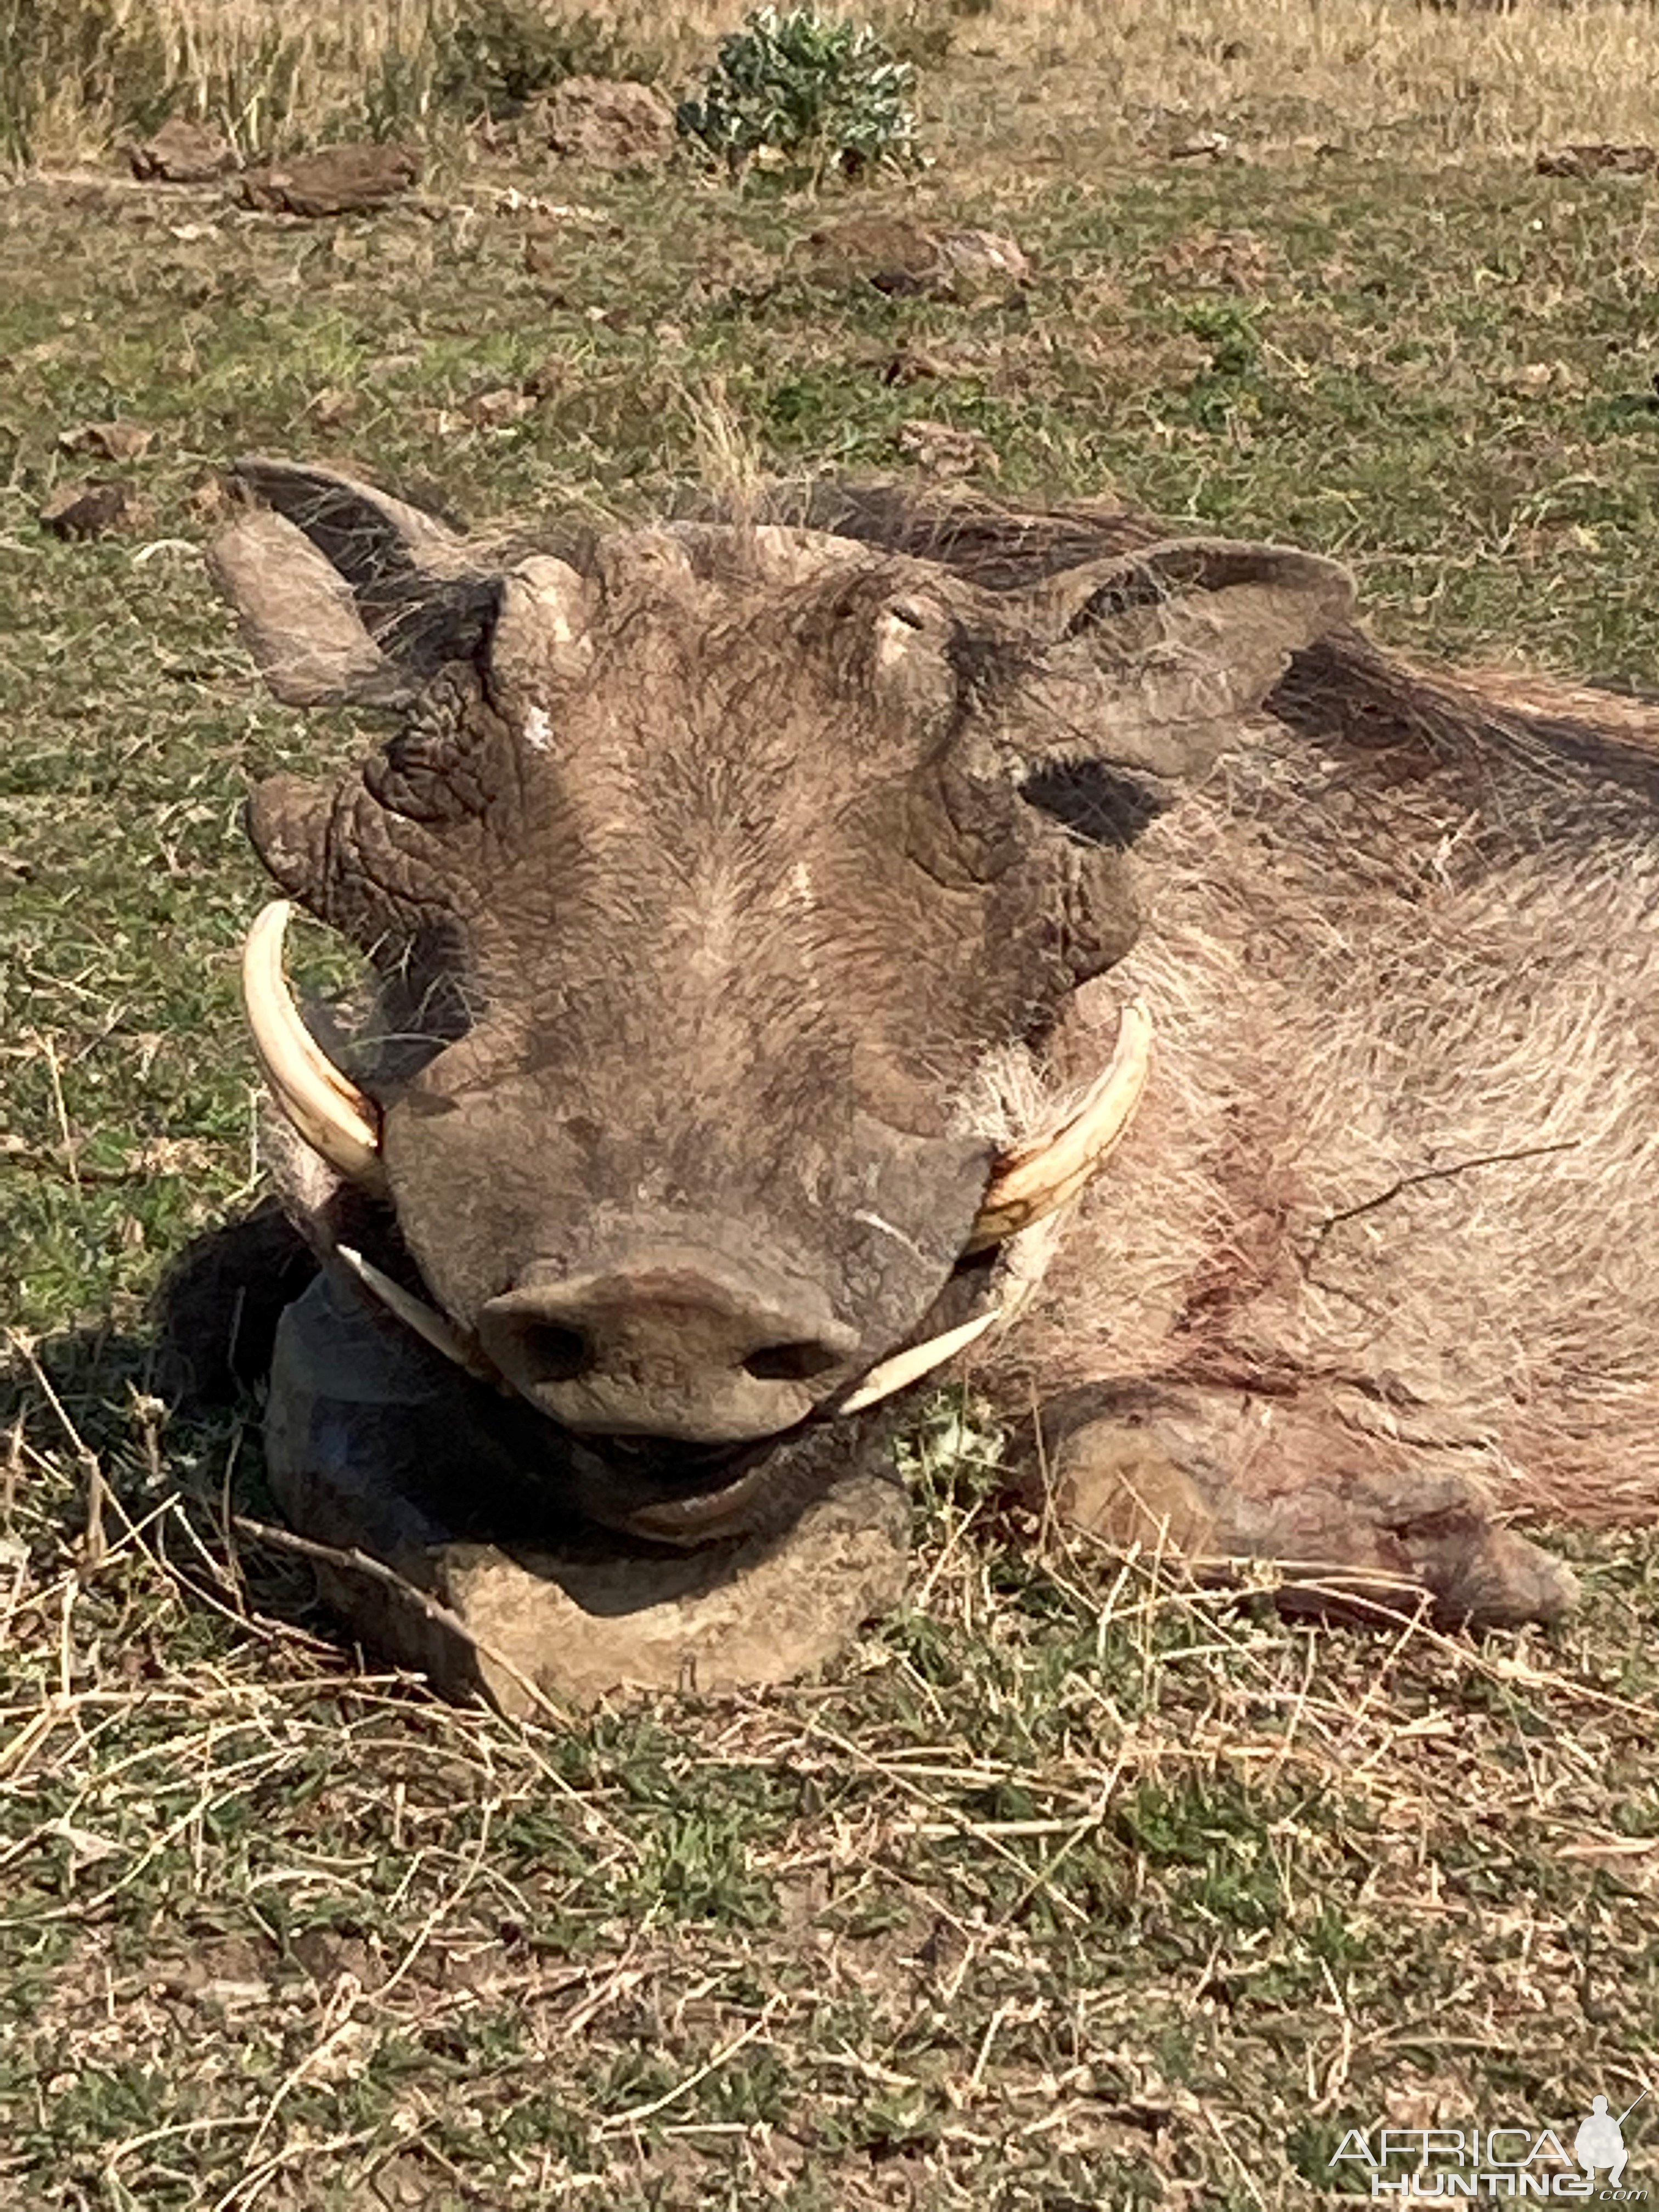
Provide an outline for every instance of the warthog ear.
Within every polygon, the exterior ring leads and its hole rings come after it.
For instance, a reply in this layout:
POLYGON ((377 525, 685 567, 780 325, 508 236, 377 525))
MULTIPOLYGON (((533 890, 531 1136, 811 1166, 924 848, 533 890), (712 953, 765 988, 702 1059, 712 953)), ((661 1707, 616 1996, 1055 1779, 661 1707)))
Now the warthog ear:
POLYGON ((252 653, 270 689, 286 703, 305 706, 335 703, 390 706, 408 702, 447 661, 471 658, 495 617, 500 588, 497 574, 441 521, 376 489, 321 470, 257 457, 237 463, 232 480, 262 504, 230 525, 211 549, 212 572, 240 611, 252 653))
POLYGON ((1320 556, 1270 545, 1194 538, 1173 540, 1067 570, 1009 599, 1018 606, 1024 635, 1045 640, 1022 665, 1004 696, 1004 738, 1026 768, 1045 760, 1098 760, 1166 779, 1201 774, 1280 679, 1292 655, 1351 617, 1354 594, 1347 572, 1320 556))

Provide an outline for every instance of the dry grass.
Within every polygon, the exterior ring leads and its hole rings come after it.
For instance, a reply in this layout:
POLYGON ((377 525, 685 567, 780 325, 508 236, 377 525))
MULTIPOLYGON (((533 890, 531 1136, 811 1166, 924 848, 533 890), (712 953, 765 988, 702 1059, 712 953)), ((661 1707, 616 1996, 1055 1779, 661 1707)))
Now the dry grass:
MULTIPOLYGON (((1330 2156, 1347 2129, 1523 2117, 1566 2133, 1596 2089, 1626 2105, 1640 2092, 1658 1984, 1648 1936, 1659 1873, 1651 1671, 1607 1662, 1636 1553, 1604 1577, 1599 1637, 1475 1645, 1402 1621, 1385 1636, 1320 1635, 1174 1588, 1153 1559, 1121 1561, 1001 1518, 971 1437, 947 1409, 920 1449, 923 1543, 913 1601, 823 1686, 678 1709, 662 1701, 559 1729, 446 1711, 290 1624, 298 1597, 174 1495, 108 1515, 98 1559, 51 1533, 71 1464, 83 1482, 99 1457, 78 1431, 29 1462, 36 1496, 13 1507, 14 1583, 3 1617, 25 1667, 0 1708, 0 1823, 8 1886, 0 1931, 13 2010, 0 2036, 0 2203, 117 2208, 595 2203, 620 2208, 787 2205, 803 2212, 1089 2203, 1276 2207, 1331 2185, 1330 2156)), ((118 1446, 102 1469, 106 1502, 133 1488, 118 1446)))
POLYGON ((1526 152, 1564 140, 1650 141, 1659 133, 1659 81, 1651 64, 1659 19, 1651 5, 1605 1, 1516 0, 1510 7, 1413 4, 1413 0, 1176 0, 1154 9, 1114 7, 1103 0, 1024 0, 1017 9, 994 10, 972 27, 972 41, 1005 57, 1022 84, 1045 71, 1041 96, 1047 129, 1071 146, 1079 118, 1115 106, 1130 127, 1200 125, 1227 131, 1245 145, 1266 140, 1303 153, 1362 143, 1377 153, 1392 146, 1456 154, 1526 152))
MULTIPOLYGON (((1037 162, 1213 132, 1244 149, 1407 150, 1437 156, 1528 152, 1563 141, 1659 142, 1659 75, 1651 68, 1656 16, 1651 0, 1512 0, 1510 6, 1417 4, 1406 0, 1177 0, 1152 10, 1098 1, 870 0, 869 6, 830 9, 872 21, 925 67, 955 52, 1003 64, 966 85, 934 81, 923 88, 935 135, 947 134, 957 161, 1021 140, 1037 162)), ((473 11, 453 0, 84 0, 112 58, 77 84, 60 67, 41 88, 33 143, 40 159, 75 157, 161 107, 219 121, 249 149, 368 119, 404 130, 434 129, 447 118, 440 52, 454 21, 473 11)), ((504 0, 506 7, 565 48, 568 66, 654 77, 673 88, 698 70, 743 12, 739 0, 690 0, 669 12, 639 0, 504 0)), ((81 9, 83 0, 0 0, 0 38, 8 12, 81 9)))

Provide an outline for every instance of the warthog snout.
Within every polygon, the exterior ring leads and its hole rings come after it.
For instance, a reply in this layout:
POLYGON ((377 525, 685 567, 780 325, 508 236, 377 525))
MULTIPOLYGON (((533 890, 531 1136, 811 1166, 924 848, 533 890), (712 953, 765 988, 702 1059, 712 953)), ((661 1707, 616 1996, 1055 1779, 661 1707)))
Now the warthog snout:
POLYGON ((836 1319, 817 1293, 775 1268, 737 1265, 719 1253, 693 1246, 645 1244, 613 1256, 605 1265, 563 1273, 539 1266, 479 1313, 479 1334, 489 1356, 526 1397, 571 1429, 592 1433, 648 1436, 696 1443, 732 1443, 769 1436, 794 1425, 854 1373, 860 1333, 836 1319))

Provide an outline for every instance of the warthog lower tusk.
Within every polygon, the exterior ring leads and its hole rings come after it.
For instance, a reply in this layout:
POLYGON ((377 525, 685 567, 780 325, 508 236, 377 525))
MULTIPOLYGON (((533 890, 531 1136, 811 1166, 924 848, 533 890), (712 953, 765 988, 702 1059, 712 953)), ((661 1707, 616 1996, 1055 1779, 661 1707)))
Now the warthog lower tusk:
POLYGON ((1000 1309, 994 1309, 939 1335, 896 1354, 870 1370, 857 1388, 834 1409, 837 1416, 860 1412, 906 1388, 967 1347, 1002 1316, 1000 1309))
MULTIPOLYGON (((501 1383, 501 1378, 444 1316, 408 1291, 353 1248, 337 1243, 332 1250, 365 1288, 428 1346, 477 1378, 501 1383)), ((878 1364, 836 1410, 838 1415, 861 1411, 905 1388, 971 1344, 1003 1316, 994 1309, 878 1364)))
MULTIPOLYGON (((264 908, 247 933, 242 963, 243 1000, 256 1051, 278 1104, 305 1141, 347 1178, 384 1194, 377 1109, 332 1063, 302 1021, 286 982, 282 957, 292 903, 276 900, 264 908)), ((1108 1157, 1133 1118, 1151 1065, 1152 1024, 1144 1006, 1133 1002, 1123 1007, 1111 1060, 1072 1115, 1059 1127, 1004 1153, 995 1165, 965 1249, 972 1253, 1006 1241, 1074 1200, 1108 1157)), ((349 1248, 336 1246, 338 1255, 365 1288, 427 1344, 472 1376, 501 1382, 493 1367, 448 1320, 349 1248)), ((878 1364, 835 1410, 839 1415, 858 1413, 905 1389, 971 1345, 1006 1315, 1001 1305, 878 1364)))
POLYGON ((337 1243, 332 1250, 355 1276, 387 1310, 432 1348, 477 1379, 501 1382, 495 1370, 474 1351, 447 1318, 410 1292, 353 1249, 337 1243))
POLYGON ((972 1253, 1000 1243, 1075 1198, 1110 1154, 1132 1120, 1143 1091, 1151 1063, 1152 1023, 1144 1006, 1133 1001, 1122 1007, 1113 1057, 1073 1115, 1057 1127, 1004 1153, 996 1164, 965 1249, 972 1253))
POLYGON ((348 1179, 379 1189, 384 1187, 376 1109, 333 1065, 302 1021, 288 987, 283 964, 283 943, 292 908, 289 901, 276 901, 264 908, 248 933, 243 952, 242 984, 245 1009, 256 1051, 277 1103, 305 1141, 348 1179))

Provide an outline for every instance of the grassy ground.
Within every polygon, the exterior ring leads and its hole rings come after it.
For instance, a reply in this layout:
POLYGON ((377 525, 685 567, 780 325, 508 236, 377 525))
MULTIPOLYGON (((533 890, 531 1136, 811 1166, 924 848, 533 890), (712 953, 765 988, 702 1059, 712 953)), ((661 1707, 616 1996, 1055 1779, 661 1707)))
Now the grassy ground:
MULTIPOLYGON (((947 1407, 916 1444, 920 1562, 911 1600, 823 1685, 684 1710, 665 1704, 539 1729, 445 1711, 328 1641, 299 1571, 240 1541, 230 1516, 261 1506, 257 1425, 170 1422, 154 1397, 143 1305, 163 1262, 249 1188, 251 1073, 234 1007, 233 950, 258 893, 236 820, 249 773, 342 757, 352 732, 265 705, 201 571, 215 465, 250 447, 359 461, 487 523, 566 503, 643 514, 732 435, 766 465, 900 465, 916 418, 970 434, 1004 489, 1122 489, 1234 532, 1276 532, 1351 561, 1382 633, 1419 648, 1650 682, 1659 661, 1652 322, 1659 185, 1534 175, 1539 143, 1659 134, 1651 73, 1625 67, 1654 19, 1621 9, 1440 15, 1334 5, 939 12, 925 89, 938 166, 918 183, 830 199, 544 168, 444 136, 422 208, 311 227, 235 211, 222 193, 143 191, 94 161, 95 116, 59 118, 75 173, 21 176, 0 197, 0 1315, 15 1328, 0 1455, 0 2206, 320 2206, 1269 2207, 1316 2199, 1347 2127, 1517 2121, 1571 2131, 1599 2091, 1621 2111, 1650 2078, 1659 2014, 1659 1771, 1653 1755, 1659 1543, 1571 1540, 1589 1591, 1581 1621, 1552 1639, 1312 1633, 1046 1538, 996 1504, 994 1473, 947 1407), (1012 231, 1037 261, 1032 284, 953 300, 896 299, 813 273, 808 233, 872 207, 1012 231), (54 486, 88 471, 125 482, 136 504, 118 533, 63 546, 34 521, 54 486), (131 460, 64 453, 63 434, 119 418, 154 434, 131 460), (1243 159, 1170 158, 1205 131, 1243 159)), ((1654 2187, 1656 2129, 1636 2116, 1631 2183, 1654 2187)))

